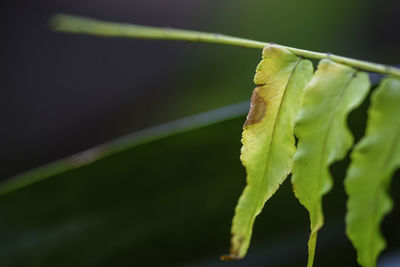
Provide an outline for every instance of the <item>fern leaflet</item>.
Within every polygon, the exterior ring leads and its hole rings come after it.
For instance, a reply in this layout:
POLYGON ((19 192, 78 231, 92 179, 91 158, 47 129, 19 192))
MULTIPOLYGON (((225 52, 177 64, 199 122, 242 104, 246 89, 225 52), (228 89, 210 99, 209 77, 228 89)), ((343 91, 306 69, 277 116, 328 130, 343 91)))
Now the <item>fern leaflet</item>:
POLYGON ((266 201, 273 195, 290 172, 292 167, 292 157, 295 152, 294 120, 298 110, 303 89, 312 76, 313 68, 310 61, 303 59, 284 49, 272 45, 266 47, 263 52, 263 59, 258 65, 254 81, 259 86, 254 89, 251 101, 251 107, 244 128, 242 140, 243 145, 241 153, 241 160, 247 171, 247 185, 242 194, 236 207, 232 225, 232 231, 230 254, 222 259, 236 259, 244 257, 248 248, 255 218, 261 211, 266 201))
POLYGON ((294 157, 294 161, 292 181, 295 194, 301 203, 309 212, 311 223, 311 232, 309 240, 309 257, 308 266, 312 266, 314 258, 317 234, 318 230, 323 226, 322 197, 332 188, 332 180, 329 171, 329 167, 333 162, 343 158, 352 145, 353 141, 352 135, 346 125, 346 120, 348 113, 360 104, 369 91, 369 79, 367 74, 346 66, 323 59, 319 64, 318 68, 305 90, 303 101, 296 124, 296 135, 299 139, 297 151, 294 157))
POLYGON ((346 191, 349 197, 347 205, 348 209, 346 217, 347 233, 358 253, 358 261, 362 266, 369 267, 376 266, 377 258, 379 254, 385 247, 385 242, 379 231, 379 225, 383 218, 392 208, 392 202, 387 193, 393 172, 400 166, 400 79, 389 77, 384 79, 372 96, 371 105, 368 112, 369 117, 367 127, 366 134, 360 141, 351 155, 352 162, 348 170, 345 182, 346 191))

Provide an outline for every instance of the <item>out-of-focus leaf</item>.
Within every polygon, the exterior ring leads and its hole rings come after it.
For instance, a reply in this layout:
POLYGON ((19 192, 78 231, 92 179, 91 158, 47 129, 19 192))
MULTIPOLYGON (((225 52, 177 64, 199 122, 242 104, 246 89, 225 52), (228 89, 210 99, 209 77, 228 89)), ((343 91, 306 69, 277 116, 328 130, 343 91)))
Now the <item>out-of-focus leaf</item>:
POLYGON ((248 108, 248 102, 244 102, 233 105, 191 116, 152 127, 117 139, 111 142, 103 144, 75 155, 52 163, 14 177, 0 184, 0 196, 7 193, 51 177, 67 171, 78 168, 110 155, 115 154, 139 145, 159 139, 198 128, 232 119, 244 115, 248 108))
POLYGON ((87 153, 71 159, 60 161, 54 165, 31 172, 9 181, 0 197, 0 266, 159 266, 188 261, 211 252, 216 253, 215 260, 225 245, 226 238, 229 234, 228 226, 236 196, 242 186, 241 177, 244 173, 239 163, 240 135, 245 113, 248 109, 248 102, 153 128, 110 143, 103 154, 87 153), (14 180, 18 186, 11 186, 14 180))
POLYGON ((347 234, 357 251, 359 264, 366 267, 371 267, 376 266, 376 262, 379 254, 385 247, 385 241, 380 232, 379 226, 383 218, 392 208, 392 202, 387 192, 390 184, 393 173, 400 165, 400 79, 389 77, 383 80, 380 85, 373 94, 370 107, 368 111, 368 121, 366 133, 357 145, 351 156, 352 161, 347 173, 345 181, 345 187, 349 197, 347 205, 348 209, 346 217, 347 234))
POLYGON ((255 219, 268 199, 273 195, 290 172, 292 167, 292 157, 295 151, 294 120, 298 110, 303 89, 312 76, 313 70, 312 64, 309 60, 305 60, 284 49, 273 46, 267 46, 263 51, 262 61, 258 65, 254 81, 259 86, 254 89, 251 101, 251 107, 244 128, 242 140, 241 160, 247 171, 247 184, 236 207, 232 225, 232 230, 230 254, 222 259, 238 259, 244 257, 248 248, 255 219))
POLYGON ((353 137, 347 126, 346 120, 349 112, 359 105, 367 94, 370 86, 368 75, 355 69, 326 60, 322 60, 319 64, 318 68, 305 90, 303 101, 296 123, 296 135, 299 139, 294 161, 292 181, 295 194, 301 203, 309 212, 311 224, 311 232, 309 240, 309 257, 308 266, 312 266, 314 258, 317 234, 318 230, 323 226, 322 197, 332 188, 332 180, 328 167, 334 162, 343 158, 351 147, 353 143, 353 137))

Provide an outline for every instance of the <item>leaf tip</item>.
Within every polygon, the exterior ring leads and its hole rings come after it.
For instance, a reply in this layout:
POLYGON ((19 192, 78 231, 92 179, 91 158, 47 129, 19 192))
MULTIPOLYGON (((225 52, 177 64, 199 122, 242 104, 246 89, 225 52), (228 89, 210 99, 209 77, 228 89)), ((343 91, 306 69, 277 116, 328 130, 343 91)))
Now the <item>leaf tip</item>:
POLYGON ((237 255, 228 254, 226 255, 222 255, 220 258, 220 260, 225 261, 231 261, 240 259, 242 258, 235 256, 237 255))

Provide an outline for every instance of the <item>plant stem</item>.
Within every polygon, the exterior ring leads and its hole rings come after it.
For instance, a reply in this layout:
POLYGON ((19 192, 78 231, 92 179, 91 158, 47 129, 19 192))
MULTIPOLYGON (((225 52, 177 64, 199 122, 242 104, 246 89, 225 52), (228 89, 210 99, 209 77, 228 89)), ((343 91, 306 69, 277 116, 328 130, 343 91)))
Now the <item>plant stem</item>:
MULTIPOLYGON (((122 23, 109 22, 71 15, 58 14, 53 16, 50 21, 50 27, 55 31, 102 36, 107 37, 118 37, 148 39, 160 39, 185 41, 214 43, 230 45, 251 48, 256 48, 261 49, 272 43, 263 42, 229 36, 216 33, 208 33, 195 31, 166 28, 144 26, 122 23)), ((362 70, 386 74, 391 74, 396 76, 400 76, 400 69, 395 67, 335 55, 328 53, 315 52, 276 44, 274 44, 290 51, 299 56, 314 59, 322 59, 326 58, 336 62, 351 66, 362 70)))

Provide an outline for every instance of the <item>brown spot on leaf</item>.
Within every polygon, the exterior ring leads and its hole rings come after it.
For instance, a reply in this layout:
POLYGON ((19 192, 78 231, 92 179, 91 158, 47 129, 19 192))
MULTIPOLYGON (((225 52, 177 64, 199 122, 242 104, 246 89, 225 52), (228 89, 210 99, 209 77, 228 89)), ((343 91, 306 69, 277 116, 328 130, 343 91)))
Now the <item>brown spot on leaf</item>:
POLYGON ((230 255, 223 255, 219 258, 223 261, 230 261, 238 259, 233 256, 229 254, 230 255))
POLYGON ((245 123, 244 126, 249 126, 257 123, 260 122, 265 115, 266 109, 266 103, 263 98, 259 95, 256 88, 254 90, 251 98, 250 109, 245 123))
POLYGON ((242 245, 244 241, 244 236, 242 236, 237 240, 237 244, 235 245, 233 241, 235 237, 234 235, 231 239, 231 241, 230 254, 221 256, 220 259, 223 261, 231 261, 241 259, 241 257, 239 257, 239 252, 238 250, 242 245))

